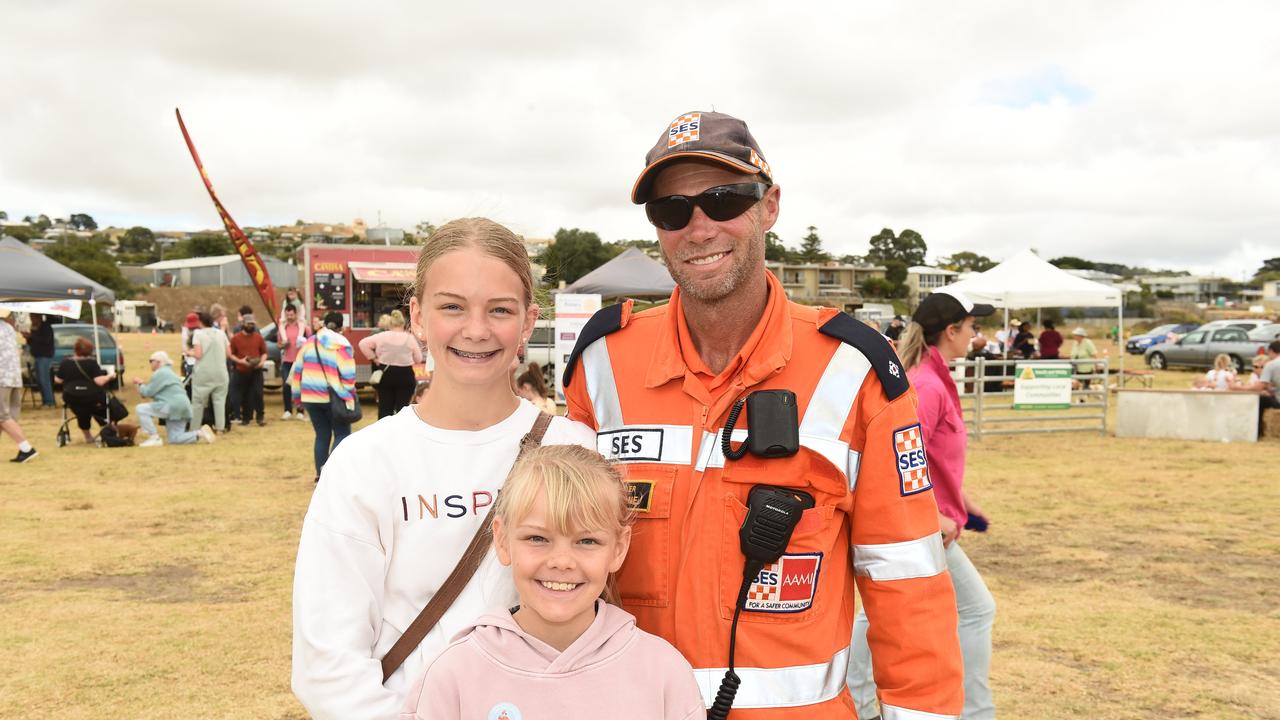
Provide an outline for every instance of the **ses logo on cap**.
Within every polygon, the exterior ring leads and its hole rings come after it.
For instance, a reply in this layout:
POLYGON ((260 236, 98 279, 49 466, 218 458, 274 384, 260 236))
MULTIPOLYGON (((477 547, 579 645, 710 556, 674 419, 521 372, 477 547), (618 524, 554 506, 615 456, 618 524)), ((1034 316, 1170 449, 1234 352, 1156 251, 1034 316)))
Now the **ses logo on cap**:
POLYGON ((895 431, 893 439, 897 470, 900 477, 900 492, 905 496, 929 490, 931 486, 921 428, 918 423, 895 431))
POLYGON ((701 113, 691 113, 677 117, 671 124, 669 128, 667 148, 671 148, 689 142, 697 141, 699 137, 699 131, 701 119, 701 113))
POLYGON ((791 613, 804 611, 811 607, 815 595, 822 557, 821 553, 807 554, 784 554, 777 562, 768 564, 758 573, 749 590, 744 609, 750 611, 780 613, 791 613))

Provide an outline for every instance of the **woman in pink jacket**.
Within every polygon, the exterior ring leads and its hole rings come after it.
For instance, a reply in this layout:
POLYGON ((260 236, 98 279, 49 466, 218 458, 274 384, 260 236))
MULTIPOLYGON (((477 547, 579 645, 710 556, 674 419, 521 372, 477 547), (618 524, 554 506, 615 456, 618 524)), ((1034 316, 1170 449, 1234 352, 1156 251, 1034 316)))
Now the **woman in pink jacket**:
MULTIPOLYGON (((920 302, 899 342, 897 350, 918 398, 918 413, 930 480, 938 506, 947 566, 955 592, 959 619, 958 630, 964 665, 964 701, 963 720, 991 720, 996 714, 988 681, 995 603, 980 574, 956 541, 965 526, 984 531, 989 520, 980 508, 966 496, 963 487, 967 436, 957 388, 950 373, 949 361, 964 357, 975 334, 974 318, 993 314, 993 306, 974 303, 958 291, 935 291, 920 302)), ((861 719, 878 716, 867 638, 867 616, 860 610, 855 620, 853 646, 848 683, 861 719)))
POLYGON ((432 662, 410 693, 400 720, 518 720, 540 718, 563 720, 688 720, 705 718, 703 698, 689 664, 668 642, 636 628, 633 616, 610 602, 612 573, 620 567, 629 548, 631 511, 626 490, 618 473, 598 453, 575 445, 543 446, 522 457, 499 495, 493 524, 495 549, 502 564, 510 566, 520 605, 481 616, 432 662))

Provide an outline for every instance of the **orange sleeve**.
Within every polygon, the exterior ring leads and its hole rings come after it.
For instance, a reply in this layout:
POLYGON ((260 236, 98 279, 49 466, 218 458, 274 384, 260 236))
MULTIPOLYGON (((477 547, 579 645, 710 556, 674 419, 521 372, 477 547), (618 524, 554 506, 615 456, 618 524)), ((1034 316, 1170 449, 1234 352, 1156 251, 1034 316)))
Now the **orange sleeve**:
POLYGON ((878 380, 869 378, 862 394, 866 398, 855 411, 854 449, 860 453, 851 517, 854 571, 858 588, 869 622, 868 642, 872 653, 874 677, 883 705, 946 716, 959 716, 963 706, 963 666, 957 634, 957 615, 954 591, 946 567, 935 498, 929 483, 913 389, 886 404, 878 380))
MULTIPOLYGON (((582 357, 575 358, 570 382, 563 387, 567 406, 566 415, 572 420, 580 422, 598 431, 598 426, 586 388, 586 382, 582 357)), ((596 342, 606 342, 603 337, 596 342)))

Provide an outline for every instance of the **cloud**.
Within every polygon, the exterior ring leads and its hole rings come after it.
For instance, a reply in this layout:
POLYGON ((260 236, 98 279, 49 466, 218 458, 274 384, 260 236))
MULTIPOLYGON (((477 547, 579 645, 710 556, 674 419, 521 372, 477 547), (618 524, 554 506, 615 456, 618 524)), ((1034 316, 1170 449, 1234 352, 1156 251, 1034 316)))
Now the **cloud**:
POLYGON ((1217 4, 1091 1, 1032 7, 988 0, 952 6, 921 2, 789 6, 766 2, 632 5, 612 2, 523 6, 226 2, 182 8, 156 2, 63 2, 13 4, 5 13, 11 32, 0 47, 0 207, 13 215, 88 212, 101 222, 193 229, 218 225, 178 133, 172 109, 179 105, 220 196, 242 225, 382 217, 390 226, 485 213, 530 236, 550 236, 559 226, 589 228, 609 239, 653 236, 627 195, 646 151, 673 116, 690 109, 719 109, 747 119, 785 191, 778 232, 793 245, 815 224, 831 251, 860 253, 880 227, 921 231, 935 257, 968 248, 998 258, 1030 245, 1045 254, 1229 272, 1280 254, 1280 209, 1274 201, 1280 157, 1280 54, 1271 29, 1280 26, 1280 6, 1263 1, 1217 4))

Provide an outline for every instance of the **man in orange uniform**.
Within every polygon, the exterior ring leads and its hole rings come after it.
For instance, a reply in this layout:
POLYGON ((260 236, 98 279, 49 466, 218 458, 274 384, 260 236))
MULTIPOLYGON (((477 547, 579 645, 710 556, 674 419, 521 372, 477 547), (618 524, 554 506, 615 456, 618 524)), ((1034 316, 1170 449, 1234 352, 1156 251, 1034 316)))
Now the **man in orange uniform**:
MULTIPOLYGON (((745 562, 738 541, 750 489, 756 485, 783 486, 812 494, 816 506, 804 511, 783 556, 753 577, 737 630, 735 664, 741 681, 730 717, 742 720, 857 718, 845 682, 857 584, 871 623, 869 639, 884 720, 931 720, 958 716, 962 707, 962 675, 955 606, 915 410, 916 400, 895 355, 880 334, 836 310, 794 304, 764 264, 764 235, 779 217, 780 189, 745 123, 722 113, 692 112, 677 118, 652 149, 632 192, 633 203, 644 203, 677 287, 667 305, 633 315, 630 302, 601 310, 584 328, 564 374, 570 417, 597 428, 599 450, 623 465, 637 510, 631 553, 617 580, 623 604, 643 628, 671 642, 691 661, 709 707, 727 667, 731 625, 745 562), (789 389, 796 394, 801 448, 791 457, 725 459, 719 437, 734 401, 764 389, 789 389)), ((751 417, 744 417, 730 436, 737 443, 747 435, 751 417)))

